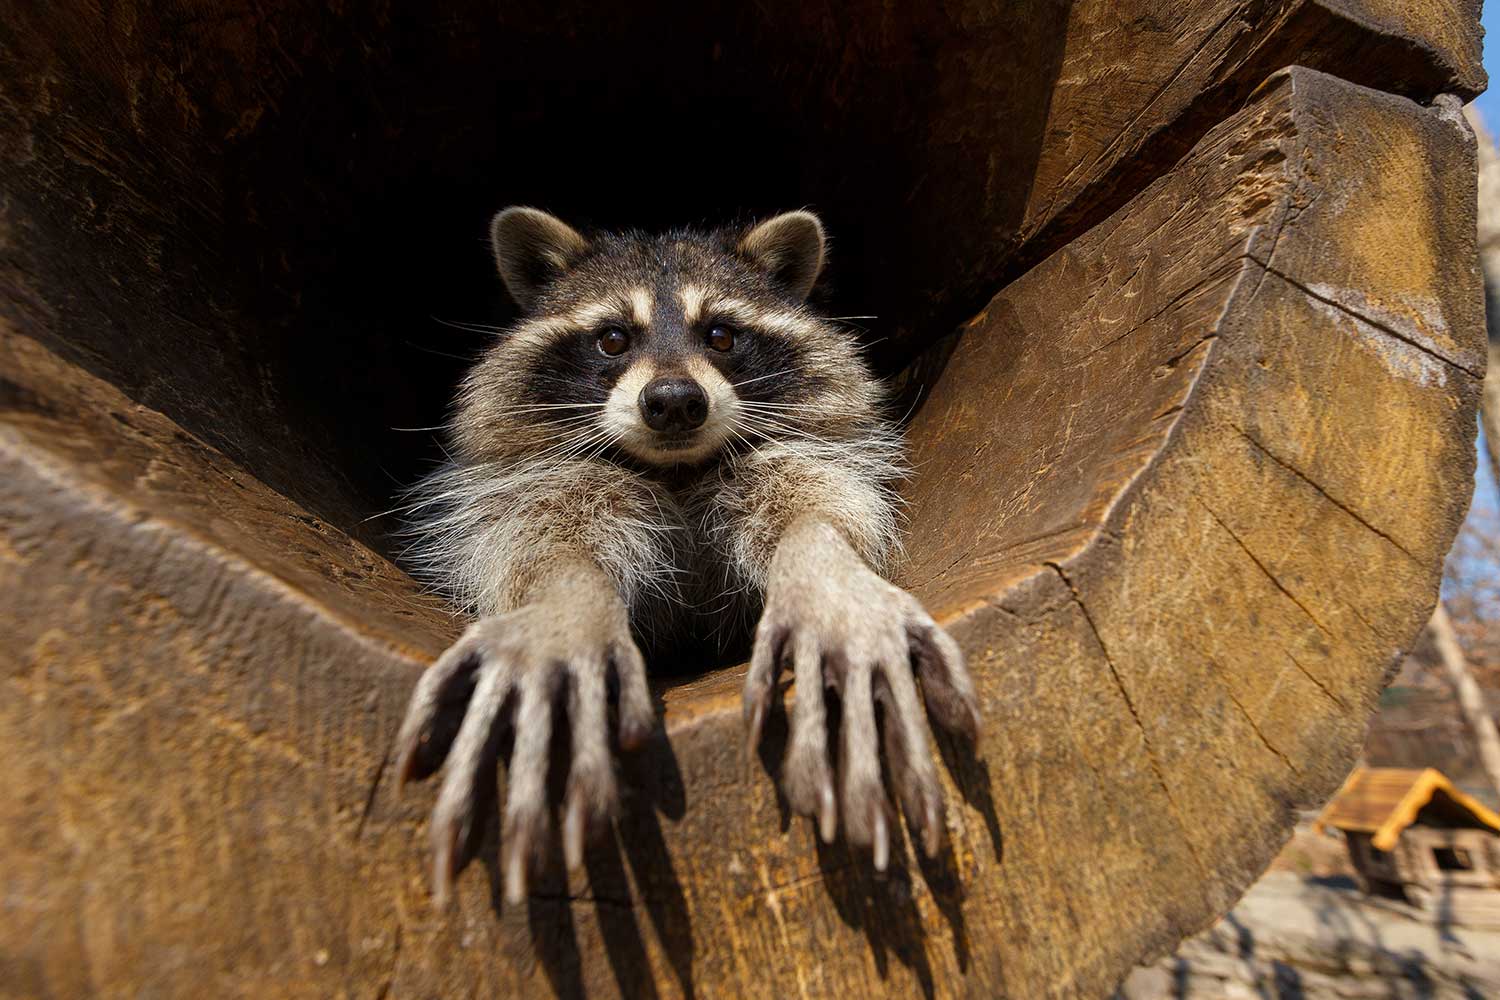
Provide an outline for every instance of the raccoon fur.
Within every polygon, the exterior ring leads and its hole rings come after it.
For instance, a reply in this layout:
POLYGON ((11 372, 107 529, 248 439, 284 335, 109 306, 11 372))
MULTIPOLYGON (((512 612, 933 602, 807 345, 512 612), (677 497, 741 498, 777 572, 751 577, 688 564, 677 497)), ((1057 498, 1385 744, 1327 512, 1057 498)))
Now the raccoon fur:
POLYGON ((505 718, 514 729, 503 835, 506 898, 519 901, 548 834, 547 775, 555 699, 566 697, 572 750, 562 812, 564 855, 571 869, 580 865, 586 834, 607 827, 618 806, 609 718, 611 681, 617 690, 618 743, 638 747, 656 725, 641 648, 655 660, 708 641, 722 650, 754 637, 745 691, 747 735, 754 750, 781 664, 792 664, 798 684, 782 784, 792 808, 815 819, 825 841, 842 832, 886 867, 893 819, 881 782, 875 703, 880 702, 891 781, 926 851, 937 851, 944 823, 922 700, 938 722, 972 733, 977 721, 973 689, 957 646, 913 599, 881 576, 899 550, 898 481, 904 475, 898 431, 885 413, 885 395, 850 334, 806 305, 826 258, 823 226, 809 211, 786 213, 744 229, 584 235, 540 210, 515 206, 495 216, 490 234, 500 277, 524 314, 487 351, 461 386, 452 420, 448 463, 416 488, 409 509, 414 569, 472 612, 478 621, 420 678, 396 744, 401 781, 447 761, 432 824, 436 896, 445 899, 476 801, 475 782, 505 718), (840 695, 842 747, 830 754, 824 689, 840 695), (439 715, 467 693, 462 722, 452 738, 439 735, 439 715))

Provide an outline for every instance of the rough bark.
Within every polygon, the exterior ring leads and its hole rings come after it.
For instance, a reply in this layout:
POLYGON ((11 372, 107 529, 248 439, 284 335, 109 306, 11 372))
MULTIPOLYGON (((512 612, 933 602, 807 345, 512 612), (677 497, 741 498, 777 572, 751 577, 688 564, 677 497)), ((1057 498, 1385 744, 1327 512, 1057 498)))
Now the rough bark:
POLYGON ((23 993, 354 995, 783 996, 790 994, 1100 996, 1133 966, 1224 912, 1287 836, 1293 809, 1331 793, 1349 765, 1389 664, 1426 620, 1471 479, 1483 318, 1473 242, 1472 139, 1449 100, 1431 108, 1301 69, 1277 75, 1158 181, 997 295, 968 326, 913 426, 910 562, 903 576, 963 643, 979 683, 986 727, 978 747, 941 742, 950 807, 948 853, 927 865, 903 845, 885 882, 784 814, 767 776, 741 758, 738 669, 660 687, 666 734, 621 775, 632 792, 617 836, 590 854, 586 880, 544 879, 523 910, 498 910, 494 829, 484 832, 452 913, 432 912, 424 884, 428 788, 395 803, 381 781, 386 746, 416 673, 455 628, 394 569, 173 422, 53 350, 74 307, 7 272, 7 316, 0 320, 0 638, 0 756, 4 981, 23 993))

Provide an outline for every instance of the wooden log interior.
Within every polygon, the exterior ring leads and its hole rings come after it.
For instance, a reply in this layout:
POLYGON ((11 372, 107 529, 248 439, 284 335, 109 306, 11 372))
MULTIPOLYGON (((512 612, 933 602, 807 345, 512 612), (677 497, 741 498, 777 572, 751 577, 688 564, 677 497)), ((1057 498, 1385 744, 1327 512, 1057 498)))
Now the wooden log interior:
POLYGON ((429 5, 100 5, 70 0, 46 8, 0 2, 0 506, 0 971, 0 994, 744 996, 1094 996, 1227 909, 1285 840, 1293 808, 1325 798, 1348 770, 1387 670, 1424 622, 1470 487, 1484 315, 1474 242, 1473 144, 1458 103, 1480 91, 1478 4, 1459 0, 1197 0, 905 6, 786 3, 723 6, 429 5), (787 816, 772 787, 777 732, 759 763, 742 758, 737 666, 661 683, 664 736, 621 767, 629 796, 618 836, 589 855, 587 878, 544 877, 522 910, 501 910, 493 828, 461 880, 457 911, 434 912, 426 888, 426 787, 395 801, 383 778, 386 750, 415 677, 459 626, 395 567, 379 511, 435 451, 430 438, 388 429, 437 424, 476 336, 431 322, 484 320, 503 305, 479 236, 493 208, 533 201, 576 219, 650 227, 811 203, 834 232, 834 315, 864 314, 879 362, 924 390, 912 427, 911 533, 902 578, 956 634, 974 665, 985 721, 977 747, 942 740, 951 846, 934 864, 904 847, 885 881, 787 816))

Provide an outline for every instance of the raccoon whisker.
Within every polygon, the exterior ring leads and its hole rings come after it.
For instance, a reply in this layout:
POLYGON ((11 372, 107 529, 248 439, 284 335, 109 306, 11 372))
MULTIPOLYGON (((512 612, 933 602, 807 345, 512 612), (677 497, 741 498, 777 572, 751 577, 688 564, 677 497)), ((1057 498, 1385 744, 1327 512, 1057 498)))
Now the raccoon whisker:
POLYGON ((476 322, 447 320, 436 316, 430 316, 431 320, 444 326, 469 332, 504 333, 508 331, 509 327, 486 324, 476 322))
POLYGON ((741 401, 741 408, 752 413, 776 416, 788 414, 800 415, 815 419, 824 420, 836 417, 836 414, 830 414, 821 407, 806 404, 790 403, 776 403, 741 401))
POLYGON ((742 426, 762 439, 757 448, 769 443, 796 443, 807 446, 820 453, 824 450, 837 445, 818 434, 780 422, 751 419, 742 419, 742 426))
POLYGON ((404 427, 392 426, 390 430, 398 432, 427 432, 447 430, 449 425, 443 425, 439 425, 420 427, 404 427))
POLYGON ((787 374, 792 370, 790 369, 783 369, 783 370, 737 382, 731 383, 732 387, 737 389, 753 383, 787 374))
POLYGON ((740 405, 747 409, 766 412, 779 411, 794 411, 822 417, 836 417, 837 413, 822 405, 796 402, 779 402, 752 400, 741 400, 740 405))
POLYGON ((538 426, 543 426, 551 428, 556 428, 587 424, 595 420, 597 416, 596 412, 591 411, 580 414, 566 414, 554 416, 550 415, 540 418, 538 426))
POLYGON ((731 432, 734 439, 741 443, 747 452, 753 452, 756 446, 752 440, 737 430, 731 432))
POLYGON ((583 403, 537 404, 522 407, 508 408, 495 410, 497 414, 509 415, 560 409, 579 409, 602 410, 605 404, 601 402, 583 403))
POLYGON ((582 417, 561 419, 547 422, 545 426, 535 429, 551 432, 542 440, 550 442, 549 448, 553 450, 565 448, 569 443, 577 441, 591 433, 597 431, 592 414, 582 417))
POLYGON ((404 345, 413 349, 437 356, 472 364, 479 360, 480 355, 461 355, 439 350, 422 345, 406 339, 404 345))
POLYGON ((582 460, 589 461, 593 461, 603 454, 606 450, 618 441, 621 436, 617 433, 611 433, 598 442, 583 456, 582 460))
POLYGON ((590 437, 572 444, 556 454, 546 456, 546 465, 541 467, 556 472, 560 473, 578 464, 590 462, 591 457, 588 453, 601 442, 599 438, 590 437))
POLYGON ((785 439, 805 441, 820 444, 829 444, 827 440, 815 434, 763 415, 753 414, 741 414, 739 423, 751 430, 766 433, 785 439))
POLYGON ((796 418, 796 413, 777 416, 754 412, 741 414, 741 421, 745 426, 764 432, 773 432, 790 440, 797 440, 825 446, 839 446, 839 441, 828 438, 818 430, 816 425, 809 426, 799 422, 793 423, 784 417, 796 418))
POLYGON ((583 414, 547 415, 536 417, 513 419, 512 425, 518 430, 541 430, 555 432, 563 431, 574 432, 581 428, 593 425, 597 420, 597 413, 587 413, 583 414))
POLYGON ((781 402, 766 400, 759 400, 749 399, 740 401, 741 405, 752 407, 781 408, 793 407, 807 409, 817 409, 817 407, 804 402, 781 402))
POLYGON ((918 392, 912 400, 904 414, 894 422, 899 426, 904 426, 910 418, 915 412, 922 399, 922 390, 926 388, 925 383, 919 387, 918 392))
POLYGON ((586 450, 602 437, 615 433, 607 429, 586 424, 578 428, 569 427, 566 431, 566 438, 538 454, 535 458, 559 458, 565 461, 586 450))
POLYGON ((743 415, 752 419, 764 419, 785 422, 789 420, 796 420, 799 424, 804 421, 821 423, 827 420, 826 415, 818 411, 801 409, 793 407, 782 409, 764 409, 743 407, 743 415))
POLYGON ((584 429, 555 442, 531 456, 529 462, 537 468, 559 468, 565 466, 576 455, 593 443, 595 431, 584 429))
POLYGON ((569 441, 557 447, 560 452, 559 461, 565 462, 582 461, 589 461, 596 457, 619 438, 619 433, 609 428, 594 428, 577 435, 569 441))
POLYGON ((792 408, 787 409, 771 408, 762 408, 758 406, 745 406, 740 407, 742 416, 757 419, 763 419, 778 420, 789 415, 807 414, 809 411, 792 408))

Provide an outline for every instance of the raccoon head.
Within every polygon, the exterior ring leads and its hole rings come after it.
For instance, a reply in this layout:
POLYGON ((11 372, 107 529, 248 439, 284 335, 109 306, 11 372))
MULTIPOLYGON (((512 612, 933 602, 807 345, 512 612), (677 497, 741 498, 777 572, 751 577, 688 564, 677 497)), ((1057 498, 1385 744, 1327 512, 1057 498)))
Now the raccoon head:
POLYGON ((472 373, 460 397, 457 444, 474 459, 546 445, 568 455, 620 452, 650 466, 703 464, 735 441, 818 434, 828 424, 873 413, 878 392, 849 334, 814 315, 804 304, 825 263, 825 236, 819 219, 807 210, 786 213, 741 230, 677 231, 657 236, 636 233, 583 235, 553 216, 533 208, 511 207, 496 215, 490 232, 500 277, 524 314, 472 373))

